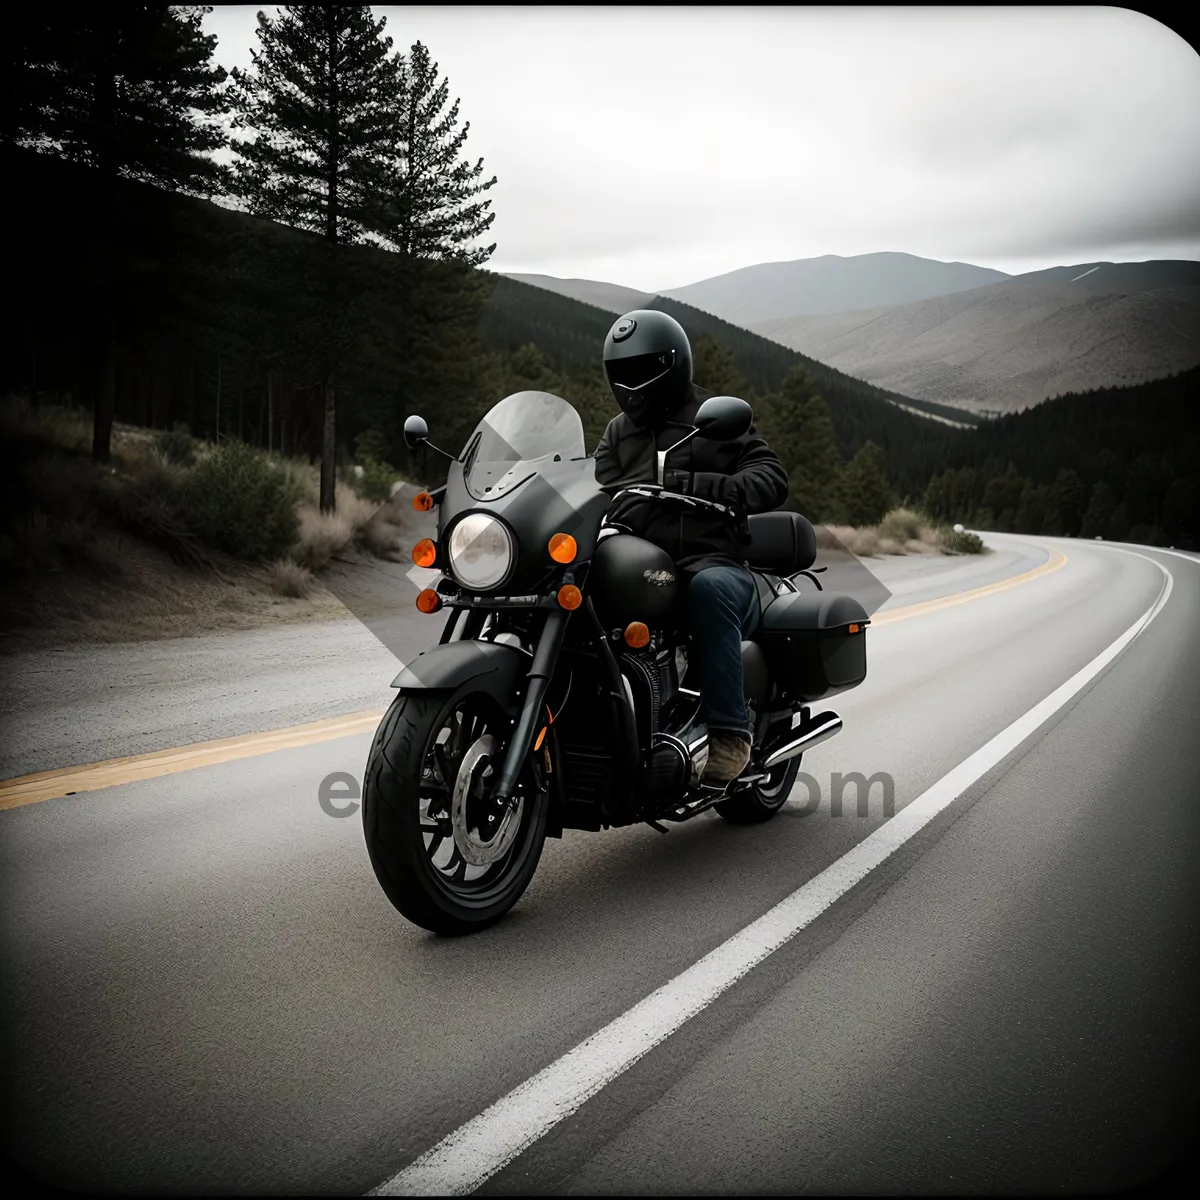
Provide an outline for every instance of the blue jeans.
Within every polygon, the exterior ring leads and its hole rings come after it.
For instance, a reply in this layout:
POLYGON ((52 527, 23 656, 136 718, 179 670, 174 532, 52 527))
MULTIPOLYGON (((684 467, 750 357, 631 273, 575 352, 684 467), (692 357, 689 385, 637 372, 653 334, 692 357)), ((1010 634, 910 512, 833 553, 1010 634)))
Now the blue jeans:
POLYGON ((758 590, 751 574, 746 568, 720 565, 702 569, 691 578, 686 592, 686 622, 691 644, 688 673, 693 681, 698 679, 708 729, 734 733, 750 743, 749 715, 744 695, 741 653, 741 641, 752 632, 760 617, 758 590))

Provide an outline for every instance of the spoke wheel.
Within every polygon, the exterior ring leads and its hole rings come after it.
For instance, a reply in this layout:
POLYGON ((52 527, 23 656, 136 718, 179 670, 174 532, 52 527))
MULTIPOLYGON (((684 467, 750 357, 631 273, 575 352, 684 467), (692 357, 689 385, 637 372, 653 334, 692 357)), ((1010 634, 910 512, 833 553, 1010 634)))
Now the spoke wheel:
POLYGON ((441 933, 464 933, 483 928, 507 912, 525 889, 537 865, 545 835, 546 797, 532 766, 520 781, 512 804, 496 805, 492 785, 503 761, 510 723, 491 699, 480 693, 448 698, 443 694, 414 692, 400 695, 381 723, 369 756, 363 802, 364 831, 373 867, 386 895, 406 917, 422 927, 441 933))

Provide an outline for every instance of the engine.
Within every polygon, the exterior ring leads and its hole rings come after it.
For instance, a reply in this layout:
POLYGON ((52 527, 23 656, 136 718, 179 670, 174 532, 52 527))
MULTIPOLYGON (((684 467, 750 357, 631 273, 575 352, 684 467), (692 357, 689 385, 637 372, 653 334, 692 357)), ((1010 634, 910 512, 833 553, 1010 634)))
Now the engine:
POLYGON ((639 747, 645 767, 643 778, 647 806, 655 816, 667 812, 678 804, 686 792, 698 779, 707 760, 708 735, 699 713, 699 698, 694 692, 680 689, 678 656, 675 647, 657 638, 648 651, 622 655, 621 666, 637 716, 639 747))

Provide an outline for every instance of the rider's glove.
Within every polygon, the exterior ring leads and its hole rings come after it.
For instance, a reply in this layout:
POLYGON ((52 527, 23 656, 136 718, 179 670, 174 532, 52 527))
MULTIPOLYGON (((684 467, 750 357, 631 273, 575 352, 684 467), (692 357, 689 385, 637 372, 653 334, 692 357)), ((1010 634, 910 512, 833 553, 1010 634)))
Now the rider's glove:
MULTIPOLYGON (((669 489, 681 491, 688 495, 736 508, 740 505, 741 500, 738 485, 732 477, 723 473, 698 471, 699 472, 679 472, 686 478, 685 486, 669 489)), ((673 474, 668 471, 667 475, 673 474)))
POLYGON ((665 490, 686 495, 691 494, 692 482, 692 473, 686 470, 674 469, 668 469, 664 471, 663 486, 665 490))

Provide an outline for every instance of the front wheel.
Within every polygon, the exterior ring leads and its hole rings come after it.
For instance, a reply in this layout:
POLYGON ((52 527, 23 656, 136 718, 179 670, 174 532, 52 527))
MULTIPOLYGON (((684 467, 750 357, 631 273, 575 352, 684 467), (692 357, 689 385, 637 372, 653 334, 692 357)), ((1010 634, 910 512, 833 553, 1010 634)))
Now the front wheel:
POLYGON ((764 822, 774 816, 780 810, 790 794, 800 769, 800 755, 776 765, 768 774, 766 778, 746 786, 715 806, 718 813, 728 821, 735 824, 752 824, 764 822))
POLYGON ((530 772, 524 772, 512 805, 499 810, 491 801, 490 781, 499 773, 511 726, 494 701, 482 693, 452 696, 418 691, 399 694, 383 718, 372 745, 365 774, 362 814, 369 857, 383 892, 404 916, 421 927, 440 934, 464 934, 484 928, 502 917, 520 898, 535 871, 545 839, 547 796, 530 772))

